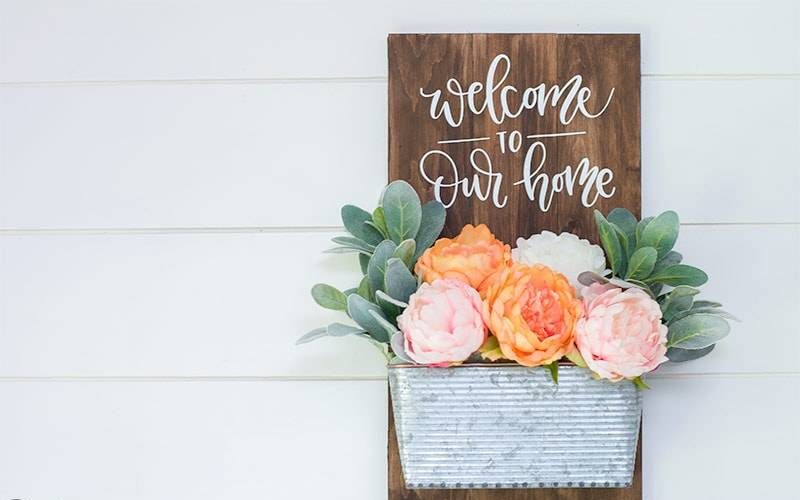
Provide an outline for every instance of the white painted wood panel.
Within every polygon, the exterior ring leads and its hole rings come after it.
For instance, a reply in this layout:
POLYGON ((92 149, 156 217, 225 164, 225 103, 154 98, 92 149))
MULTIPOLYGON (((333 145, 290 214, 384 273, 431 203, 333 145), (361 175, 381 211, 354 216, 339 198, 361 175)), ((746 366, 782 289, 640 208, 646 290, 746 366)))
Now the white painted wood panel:
POLYGON ((366 83, 315 83, 304 85, 213 85, 0 87, 0 224, 4 227, 127 227, 339 225, 339 207, 346 202, 374 205, 386 180, 386 86, 366 83))
POLYGON ((65 2, 5 1, 0 4, 0 77, 1 81, 321 77, 377 76, 386 74, 386 33, 401 32, 643 32, 642 66, 645 73, 674 74, 748 73, 784 73, 800 71, 798 59, 797 4, 793 0, 677 1, 656 3, 633 0, 542 0, 535 2, 512 0, 446 2, 419 0, 401 2, 361 0, 336 1, 308 0, 303 2, 242 0, 223 2, 191 2, 175 0, 158 2, 89 0, 65 2))
POLYGON ((786 226, 730 226, 716 227, 704 226, 682 227, 676 249, 684 255, 684 262, 701 268, 709 274, 710 280, 703 288, 702 298, 723 303, 725 309, 737 316, 742 323, 732 323, 732 333, 719 343, 712 354, 698 360, 677 364, 665 364, 657 373, 699 373, 800 371, 800 328, 792 318, 800 305, 800 288, 793 284, 800 283, 800 263, 795 262, 800 254, 800 225, 786 226))
POLYGON ((385 359, 371 344, 355 339, 328 339, 300 348, 293 344, 304 332, 343 318, 337 313, 318 308, 309 295, 310 286, 322 280, 345 289, 360 279, 354 257, 322 255, 334 233, 280 233, 276 234, 187 234, 0 237, 0 346, 0 373, 5 375, 86 376, 126 375, 237 376, 268 375, 279 376, 368 375, 383 374, 385 359))
POLYGON ((642 93, 642 203, 644 214, 656 214, 668 209, 676 209, 686 222, 800 222, 800 78, 788 80, 688 80, 660 79, 644 82, 642 93))
MULTIPOLYGON (((197 500, 225 498, 290 500, 324 498, 348 500, 378 500, 386 498, 386 385, 383 381, 345 382, 5 382, 0 382, 0 398, 7 410, 0 413, 0 471, 0 498, 87 500, 152 500, 190 497, 197 500)), ((753 498, 791 499, 800 446, 796 425, 798 376, 683 377, 653 381, 653 389, 646 393, 643 443, 645 500, 749 500, 753 498)))
MULTIPOLYGON (((345 289, 358 281, 359 273, 352 257, 321 255, 333 233, 255 233, 17 236, 0 236, 0 376, 284 376, 383 377, 383 358, 370 344, 356 339, 325 339, 297 348, 294 340, 308 329, 346 317, 317 307, 307 293, 313 283, 323 281, 345 289)), ((707 287, 707 298, 721 301, 743 320, 711 356, 661 371, 675 373, 800 371, 800 332, 793 317, 800 302, 800 290, 790 284, 800 282, 800 226, 693 226, 684 228, 678 247, 689 262, 708 270, 712 278, 707 287)))
POLYGON ((799 375, 786 376, 761 376, 684 378, 653 381, 652 390, 645 392, 643 430, 643 456, 644 500, 750 500, 756 498, 775 500, 797 499, 796 477, 800 462, 800 433, 796 416, 800 410, 799 375))
MULTIPOLYGON (((344 202, 373 206, 386 179, 386 84, 378 82, 297 84, 54 86, 0 86, 0 228, 83 228, 301 226, 339 226, 338 209, 344 202)), ((800 119, 791 110, 800 107, 800 79, 706 80, 645 79, 643 86, 643 200, 645 214, 673 207, 689 222, 800 222, 800 171, 796 160, 800 157, 800 119), (743 97, 759 95, 756 106, 743 97)))
POLYGON ((0 382, 0 401, 4 401, 0 421, 0 498, 32 500, 169 500, 176 499, 215 500, 233 498, 240 500, 379 500, 386 496, 386 382, 264 382, 0 382))

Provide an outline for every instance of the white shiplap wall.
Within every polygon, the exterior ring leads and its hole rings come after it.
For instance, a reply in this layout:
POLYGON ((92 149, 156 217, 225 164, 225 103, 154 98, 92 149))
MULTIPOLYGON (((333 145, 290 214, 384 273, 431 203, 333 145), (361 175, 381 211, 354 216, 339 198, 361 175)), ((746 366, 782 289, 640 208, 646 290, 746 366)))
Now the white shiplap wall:
POLYGON ((674 207, 684 217, 680 251, 712 275, 707 294, 724 302, 744 320, 708 359, 660 370, 646 396, 644 442, 645 500, 796 499, 794 473, 799 466, 800 329, 795 318, 800 302, 800 48, 798 6, 794 0, 553 1, 465 0, 458 2, 346 0, 196 2, 0 0, 0 500, 316 499, 385 500, 386 392, 381 356, 370 346, 352 340, 324 341, 297 349, 292 343, 299 334, 334 317, 315 308, 307 293, 314 281, 350 284, 358 271, 348 258, 320 254, 338 229, 338 207, 346 201, 371 206, 386 178, 385 34, 392 32, 502 31, 642 32, 643 196, 646 214, 674 207))

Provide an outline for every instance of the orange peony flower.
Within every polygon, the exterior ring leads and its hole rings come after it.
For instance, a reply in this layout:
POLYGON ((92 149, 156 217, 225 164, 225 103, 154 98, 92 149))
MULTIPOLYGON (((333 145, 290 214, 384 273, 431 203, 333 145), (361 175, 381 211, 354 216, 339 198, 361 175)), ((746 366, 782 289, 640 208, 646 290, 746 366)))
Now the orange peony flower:
POLYGON ((453 278, 466 283, 480 292, 482 297, 488 282, 488 278, 498 270, 510 264, 511 260, 511 252, 509 246, 496 239, 489 229, 485 224, 481 224, 476 227, 468 224, 464 227, 459 235, 454 238, 442 238, 436 241, 433 247, 426 250, 419 259, 415 267, 415 271, 425 282, 430 283, 441 278, 453 278))
POLYGON ((545 266, 538 264, 530 266, 522 264, 514 264, 500 272, 493 278, 485 294, 484 307, 485 319, 490 330, 497 339, 503 356, 526 366, 537 366, 551 363, 559 359, 572 350, 576 323, 583 313, 583 308, 567 278, 545 266))

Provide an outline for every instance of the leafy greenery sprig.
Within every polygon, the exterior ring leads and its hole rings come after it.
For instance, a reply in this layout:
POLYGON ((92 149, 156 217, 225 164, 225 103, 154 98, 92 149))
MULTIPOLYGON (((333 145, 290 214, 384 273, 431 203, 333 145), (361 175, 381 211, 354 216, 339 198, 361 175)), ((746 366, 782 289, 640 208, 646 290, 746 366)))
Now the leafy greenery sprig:
POLYGON ((363 276, 357 287, 342 291, 328 284, 316 284, 312 289, 312 297, 321 307, 345 312, 357 326, 334 323, 311 331, 298 340, 298 345, 327 336, 356 335, 376 343, 387 356, 390 352, 386 345, 391 343, 391 351, 402 357, 402 351, 398 336, 397 317, 407 305, 409 298, 418 288, 419 282, 413 271, 416 261, 438 238, 444 226, 446 213, 444 206, 436 200, 422 204, 415 190, 405 181, 393 181, 382 193, 379 205, 372 213, 353 205, 347 205, 341 208, 342 223, 351 236, 334 237, 332 241, 338 245, 327 253, 357 253, 363 276))
POLYGON ((594 213, 601 244, 611 267, 612 277, 608 278, 592 273, 583 273, 579 279, 586 285, 594 282, 611 283, 624 288, 636 287, 645 291, 658 302, 662 312, 662 320, 668 328, 668 357, 671 361, 680 362, 699 358, 711 352, 718 341, 727 336, 730 330, 729 320, 737 319, 722 309, 720 303, 694 299, 700 292, 698 288, 707 282, 709 276, 700 269, 682 263, 682 255, 673 249, 679 234, 679 217, 674 211, 667 211, 655 217, 648 217, 639 221, 629 210, 618 208, 611 211, 606 217, 596 209, 594 213))

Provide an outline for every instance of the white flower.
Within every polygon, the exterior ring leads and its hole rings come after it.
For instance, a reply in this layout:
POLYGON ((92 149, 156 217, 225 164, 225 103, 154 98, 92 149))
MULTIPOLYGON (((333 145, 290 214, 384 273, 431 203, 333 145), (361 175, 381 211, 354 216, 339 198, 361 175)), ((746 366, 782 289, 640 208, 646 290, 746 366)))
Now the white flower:
POLYGON ((577 290, 581 290, 584 286, 579 283, 577 278, 582 272, 589 271, 600 274, 604 273, 606 261, 604 253, 601 247, 590 243, 584 239, 580 239, 574 234, 565 232, 558 235, 549 231, 544 231, 539 234, 534 234, 529 239, 518 238, 517 247, 512 250, 512 260, 525 264, 543 264, 564 275, 577 290))

